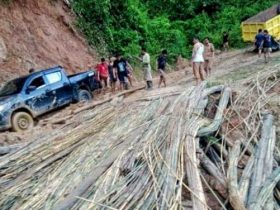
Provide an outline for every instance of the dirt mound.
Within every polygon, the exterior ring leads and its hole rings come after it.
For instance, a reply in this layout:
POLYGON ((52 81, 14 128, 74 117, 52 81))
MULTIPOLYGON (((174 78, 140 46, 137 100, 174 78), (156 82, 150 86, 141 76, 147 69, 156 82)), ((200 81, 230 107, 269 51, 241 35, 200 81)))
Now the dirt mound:
POLYGON ((7 5, 0 4, 0 83, 7 80, 27 73, 29 68, 42 69, 57 65, 61 65, 65 67, 69 73, 78 72, 86 69, 89 64, 94 64, 96 60, 96 53, 90 52, 86 42, 77 31, 74 26, 75 17, 69 8, 64 4, 62 0, 51 1, 39 0, 19 0, 11 2, 7 5))
POLYGON ((278 10, 277 12, 279 5, 274 5, 274 6, 262 12, 261 12, 254 16, 250 18, 245 21, 244 22, 244 23, 257 22, 265 22, 273 18, 278 15, 278 10))
POLYGON ((190 64, 189 61, 181 56, 179 56, 176 63, 176 70, 182 70, 187 71, 187 70, 190 65, 188 64, 190 64))

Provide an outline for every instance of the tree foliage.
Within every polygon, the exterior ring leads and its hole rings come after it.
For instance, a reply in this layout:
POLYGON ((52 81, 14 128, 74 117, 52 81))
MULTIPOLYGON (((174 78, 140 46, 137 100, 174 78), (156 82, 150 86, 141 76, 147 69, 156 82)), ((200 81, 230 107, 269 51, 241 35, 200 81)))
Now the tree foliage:
POLYGON ((74 10, 78 16, 78 25, 87 37, 89 43, 97 47, 102 55, 120 51, 126 54, 135 55, 139 54, 141 46, 146 46, 151 54, 158 54, 163 49, 167 49, 174 58, 179 55, 188 57, 190 52, 192 37, 197 36, 200 38, 209 37, 217 47, 221 46, 221 35, 223 31, 228 31, 230 35, 230 43, 232 47, 240 47, 243 45, 241 37, 241 30, 240 25, 242 21, 279 2, 272 0, 263 1, 257 0, 230 0, 226 1, 214 0, 183 1, 181 0, 164 0, 160 1, 156 0, 73 0, 72 5, 74 10))

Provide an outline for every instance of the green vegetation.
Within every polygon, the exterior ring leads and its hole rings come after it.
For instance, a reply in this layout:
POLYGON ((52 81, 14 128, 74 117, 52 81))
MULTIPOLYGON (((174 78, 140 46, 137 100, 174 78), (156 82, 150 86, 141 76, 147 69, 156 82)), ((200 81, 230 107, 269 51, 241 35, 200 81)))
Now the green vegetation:
POLYGON ((12 1, 13 0, 0 0, 0 4, 6 6, 4 5, 9 5, 12 1))
POLYGON ((246 1, 240 0, 230 0, 226 1, 214 0, 183 1, 179 0, 166 0, 162 1, 154 0, 72 0, 73 9, 78 16, 78 25, 88 39, 89 43, 97 47, 100 53, 105 55, 120 50, 127 55, 138 55, 140 51, 141 46, 145 45, 150 53, 154 55, 158 54, 162 49, 166 48, 174 59, 180 54, 185 57, 189 57, 190 55, 192 37, 197 36, 201 39, 208 36, 218 48, 221 46, 221 35, 223 31, 229 31, 230 37, 230 45, 233 47, 243 47, 240 24, 242 21, 279 2, 275 0, 259 1, 261 0, 250 0, 246 1))

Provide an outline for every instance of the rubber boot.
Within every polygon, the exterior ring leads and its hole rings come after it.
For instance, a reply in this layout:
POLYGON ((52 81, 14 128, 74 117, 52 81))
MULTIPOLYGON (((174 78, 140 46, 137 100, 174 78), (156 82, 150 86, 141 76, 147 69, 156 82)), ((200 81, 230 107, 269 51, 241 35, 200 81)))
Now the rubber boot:
POLYGON ((150 81, 150 88, 153 89, 153 81, 150 81))

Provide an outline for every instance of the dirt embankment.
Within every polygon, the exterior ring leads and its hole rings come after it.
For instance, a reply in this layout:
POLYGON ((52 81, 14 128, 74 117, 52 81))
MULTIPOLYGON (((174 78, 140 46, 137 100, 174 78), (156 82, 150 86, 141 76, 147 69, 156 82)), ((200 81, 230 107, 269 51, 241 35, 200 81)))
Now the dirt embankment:
POLYGON ((61 65, 65 67, 69 73, 78 72, 86 69, 89 64, 95 63, 96 59, 96 54, 91 52, 85 41, 74 26, 75 22, 75 18, 69 8, 64 4, 62 0, 13 0, 9 5, 0 4, 0 83, 10 79, 27 73, 29 68, 42 69, 57 65, 61 65))

